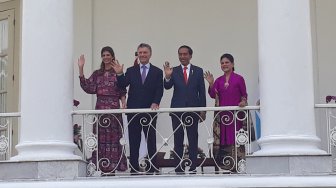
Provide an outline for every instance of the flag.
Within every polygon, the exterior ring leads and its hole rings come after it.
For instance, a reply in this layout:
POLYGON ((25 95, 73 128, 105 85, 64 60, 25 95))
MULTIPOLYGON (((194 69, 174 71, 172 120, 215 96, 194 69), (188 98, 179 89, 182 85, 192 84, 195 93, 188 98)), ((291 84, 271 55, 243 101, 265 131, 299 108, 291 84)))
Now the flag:
POLYGON ((260 115, 260 111, 256 111, 255 113, 256 125, 255 127, 256 139, 259 139, 261 136, 261 122, 260 115))

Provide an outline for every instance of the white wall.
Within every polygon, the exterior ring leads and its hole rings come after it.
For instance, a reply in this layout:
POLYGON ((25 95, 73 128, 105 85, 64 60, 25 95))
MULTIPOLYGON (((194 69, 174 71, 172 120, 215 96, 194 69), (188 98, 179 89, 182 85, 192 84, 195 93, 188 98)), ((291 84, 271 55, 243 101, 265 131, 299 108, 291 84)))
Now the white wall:
POLYGON ((325 103, 325 97, 328 95, 336 95, 336 85, 333 83, 336 79, 336 55, 335 51, 336 47, 336 14, 335 10, 336 6, 336 1, 332 0, 316 0, 316 21, 317 43, 317 50, 318 70, 319 74, 318 77, 318 81, 319 97, 317 103, 325 103))
MULTIPOLYGON (((249 96, 249 103, 254 105, 258 97, 258 83, 257 30, 257 1, 229 0, 214 0, 207 2, 200 0, 172 0, 168 1, 142 0, 137 1, 129 0, 92 0, 93 9, 91 13, 89 0, 82 1, 76 0, 75 18, 78 22, 75 26, 75 37, 76 41, 75 48, 75 57, 87 52, 89 59, 93 58, 93 69, 86 68, 85 73, 88 77, 94 69, 98 69, 101 61, 100 56, 100 51, 103 46, 109 45, 114 49, 117 59, 125 65, 125 69, 133 64, 135 51, 138 45, 143 42, 150 44, 153 48, 152 63, 161 68, 165 61, 170 61, 174 66, 179 64, 177 52, 178 47, 184 44, 191 46, 194 51, 192 63, 212 72, 216 78, 223 74, 220 68, 219 59, 223 53, 231 53, 235 58, 235 64, 236 72, 244 76, 249 96), (90 38, 92 42, 92 51, 90 51, 90 38), (92 22, 92 30, 89 26, 92 22)), ((81 101, 80 109, 94 109, 94 101, 78 87, 78 71, 76 66, 75 81, 75 98, 81 101)), ((158 126, 160 132, 172 133, 169 115, 159 118, 158 126)), ((172 94, 171 90, 165 92, 160 107, 169 107, 172 94)), ((207 106, 214 106, 214 100, 207 96, 207 106)), ((200 132, 205 132, 205 128, 200 128, 200 132)))
MULTIPOLYGON (((92 74, 93 70, 92 56, 93 34, 92 21, 93 17, 92 12, 92 0, 74 0, 74 55, 73 59, 74 67, 74 99, 80 101, 79 109, 94 109, 94 96, 89 95, 84 92, 80 87, 79 80, 79 75, 77 62, 78 58, 81 54, 85 54, 86 63, 84 67, 84 74, 87 78, 92 74)), ((93 55, 99 55, 97 52, 93 55)))
MULTIPOLYGON (((258 70, 257 27, 257 1, 231 0, 214 0, 206 2, 201 0, 172 0, 168 1, 146 0, 75 0, 75 50, 74 62, 81 53, 86 54, 87 64, 85 68, 85 75, 89 76, 93 70, 99 68, 100 62, 100 50, 103 46, 110 45, 115 51, 117 59, 127 67, 131 66, 134 60, 134 53, 138 44, 142 42, 149 43, 153 49, 152 63, 161 68, 164 61, 168 60, 174 65, 178 65, 177 48, 181 45, 186 44, 192 47, 194 51, 192 63, 212 72, 217 77, 222 74, 219 65, 219 59, 222 54, 228 52, 234 55, 236 63, 236 72, 244 76, 249 96, 249 104, 254 105, 258 97, 258 70)), ((335 59, 336 39, 336 14, 334 10, 336 6, 336 1, 330 0, 315 0, 312 8, 314 25, 313 32, 317 36, 313 36, 315 44, 315 75, 316 103, 325 103, 325 95, 336 95, 336 88, 333 82, 336 78, 334 71, 336 67, 335 59)), ((95 101, 93 97, 84 93, 79 86, 77 65, 75 65, 75 72, 74 76, 75 84, 74 98, 80 100, 80 109, 93 109, 95 101)), ((172 91, 165 91, 161 107, 169 107, 172 91)), ((318 134, 322 136, 324 123, 319 123, 318 134)), ((207 97, 207 106, 213 106, 213 100, 207 97)), ((170 123, 165 128, 170 131, 170 123)), ((161 121, 166 121, 167 116, 161 121)))
MULTIPOLYGON (((120 62, 124 63, 126 67, 130 66, 134 60, 134 52, 138 44, 142 42, 149 43, 153 49, 152 64, 162 67, 164 61, 168 60, 174 65, 178 65, 177 50, 179 46, 185 44, 189 45, 193 48, 194 52, 192 63, 212 72, 217 77, 222 74, 219 64, 219 59, 222 54, 228 52, 233 54, 236 59, 236 68, 237 72, 245 77, 250 97, 250 103, 254 104, 256 96, 257 78, 258 73, 257 64, 257 6, 256 1, 228 0, 213 0, 207 3, 201 0, 173 0, 167 1, 145 0, 136 1, 128 0, 101 0, 97 1, 93 1, 94 6, 93 21, 94 32, 93 41, 93 47, 96 69, 99 65, 100 61, 99 52, 101 48, 106 45, 110 45, 115 49, 116 55, 120 62)), ((168 107, 170 102, 170 92, 165 92, 161 106, 168 107)), ((212 106, 213 102, 209 98, 207 106, 212 106)))

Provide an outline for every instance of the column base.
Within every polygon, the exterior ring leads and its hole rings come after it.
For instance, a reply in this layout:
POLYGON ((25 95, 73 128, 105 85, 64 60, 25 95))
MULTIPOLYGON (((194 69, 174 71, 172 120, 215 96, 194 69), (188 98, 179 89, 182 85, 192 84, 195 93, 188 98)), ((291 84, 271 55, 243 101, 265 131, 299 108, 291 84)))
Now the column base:
POLYGON ((17 152, 18 150, 18 155, 11 158, 10 161, 22 161, 34 161, 67 160, 81 160, 80 156, 74 154, 75 148, 76 150, 76 146, 75 144, 70 142, 52 141, 40 141, 38 142, 28 142, 20 143, 16 146, 17 152))
POLYGON ((282 175, 280 174, 289 175, 305 175, 319 173, 328 173, 332 172, 332 156, 328 154, 323 155, 307 155, 295 156, 291 155, 283 156, 246 156, 247 164, 247 174, 275 174, 282 175))
POLYGON ((310 135, 294 135, 296 136, 288 135, 274 135, 270 136, 262 137, 262 138, 258 140, 258 143, 261 148, 260 150, 253 153, 253 156, 268 156, 299 155, 323 155, 327 154, 327 153, 319 148, 320 143, 320 139, 318 137, 310 135))
POLYGON ((0 179, 4 180, 17 179, 42 179, 40 180, 46 179, 50 180, 51 179, 72 179, 80 177, 86 177, 86 162, 81 160, 63 160, 65 161, 57 160, 52 160, 54 161, 49 161, 15 162, 12 161, 0 162, 0 169, 7 169, 0 171, 0 179))

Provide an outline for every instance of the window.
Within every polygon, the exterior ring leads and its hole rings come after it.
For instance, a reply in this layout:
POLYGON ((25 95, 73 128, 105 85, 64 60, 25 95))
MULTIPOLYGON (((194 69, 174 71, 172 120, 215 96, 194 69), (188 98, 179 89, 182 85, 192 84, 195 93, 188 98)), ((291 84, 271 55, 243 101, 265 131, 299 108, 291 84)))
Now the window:
POLYGON ((13 96, 14 88, 13 84, 14 66, 13 58, 14 56, 13 52, 14 44, 14 10, 8 10, 6 11, 0 12, 0 113, 9 112, 9 105, 12 105, 13 100, 11 96, 13 96))

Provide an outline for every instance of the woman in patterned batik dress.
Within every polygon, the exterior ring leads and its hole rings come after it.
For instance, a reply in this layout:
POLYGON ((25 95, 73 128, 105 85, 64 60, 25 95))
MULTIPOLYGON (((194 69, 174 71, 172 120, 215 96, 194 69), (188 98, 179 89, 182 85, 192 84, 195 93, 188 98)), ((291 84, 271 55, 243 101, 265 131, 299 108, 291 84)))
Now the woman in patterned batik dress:
MULTIPOLYGON (((85 62, 84 55, 81 55, 78 61, 79 70, 80 76, 79 76, 81 88, 88 94, 96 94, 97 100, 95 109, 99 110, 108 109, 120 109, 120 101, 123 109, 126 107, 126 88, 117 88, 117 83, 116 74, 111 65, 112 61, 115 61, 115 57, 113 49, 109 46, 102 48, 101 53, 102 62, 99 70, 94 71, 92 75, 87 80, 84 76, 83 69, 85 62)), ((99 169, 104 173, 114 174, 115 170, 122 171, 127 170, 127 162, 120 140, 123 135, 123 123, 121 114, 103 114, 98 116, 98 121, 93 127, 93 133, 98 136, 98 157, 96 149, 92 154, 92 161, 96 166, 97 170, 99 169)))

